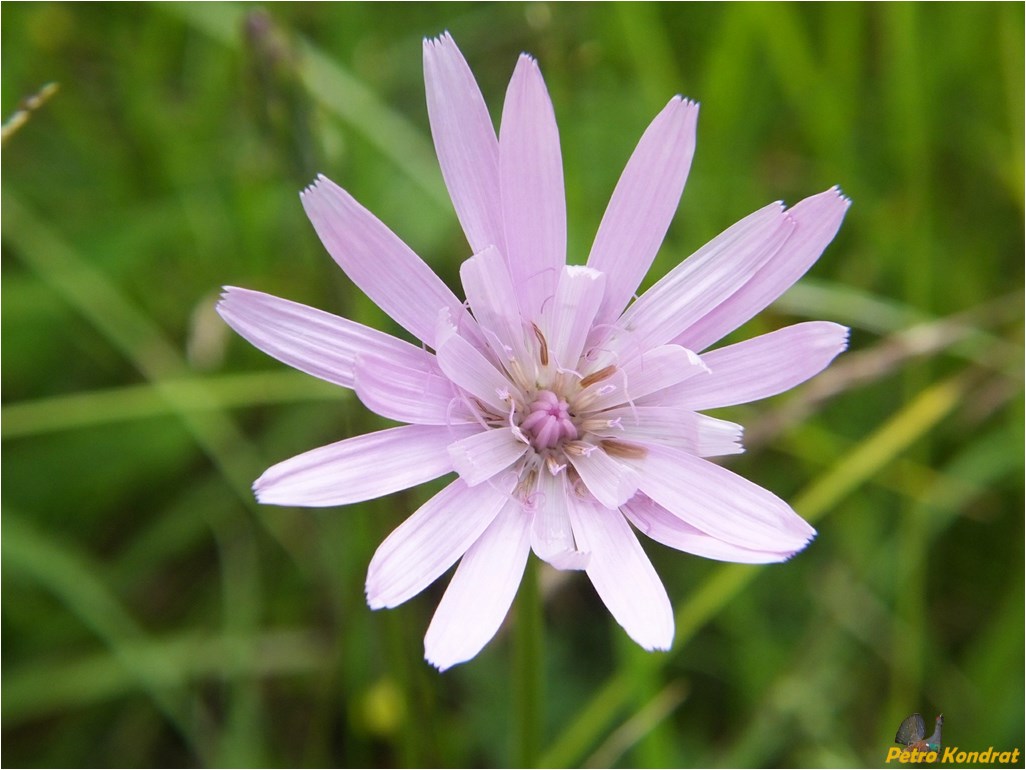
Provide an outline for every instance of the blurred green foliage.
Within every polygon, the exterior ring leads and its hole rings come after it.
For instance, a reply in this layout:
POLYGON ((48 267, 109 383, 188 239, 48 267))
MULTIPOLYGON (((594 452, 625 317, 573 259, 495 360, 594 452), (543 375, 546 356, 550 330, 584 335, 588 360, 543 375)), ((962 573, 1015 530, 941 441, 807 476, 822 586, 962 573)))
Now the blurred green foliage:
POLYGON ((226 5, 5 3, 2 30, 2 109, 5 119, 49 81, 60 88, 3 142, 3 478, 3 755, 6 766, 433 766, 504 766, 516 755, 510 734, 511 651, 505 630, 477 659, 441 676, 422 661, 422 637, 445 581, 398 609, 372 613, 363 602, 363 574, 377 543, 439 485, 340 510, 259 508, 248 485, 267 465, 314 446, 382 426, 350 394, 290 371, 232 335, 211 310, 222 283, 264 290, 397 332, 334 266, 305 220, 296 192, 321 170, 347 188, 415 248, 453 287, 467 250, 433 158, 422 91, 420 39, 450 29, 474 69, 495 117, 519 50, 538 56, 559 117, 567 178, 571 259, 582 262, 615 180, 647 122, 674 92, 702 101, 698 151, 681 209, 651 274, 655 279, 718 231, 774 198, 792 202, 837 183, 855 201, 839 236, 805 280, 744 331, 745 336, 811 317, 850 324, 852 347, 826 374, 794 392, 725 415, 746 424, 749 452, 727 464, 794 503, 821 530, 817 542, 790 563, 763 568, 716 564, 645 543, 678 609, 677 647, 669 654, 645 654, 624 637, 582 576, 546 573, 543 764, 575 766, 880 766, 900 721, 912 711, 946 714, 945 743, 971 749, 1024 747, 1023 323, 1023 6, 1019 4, 326 4, 226 5))

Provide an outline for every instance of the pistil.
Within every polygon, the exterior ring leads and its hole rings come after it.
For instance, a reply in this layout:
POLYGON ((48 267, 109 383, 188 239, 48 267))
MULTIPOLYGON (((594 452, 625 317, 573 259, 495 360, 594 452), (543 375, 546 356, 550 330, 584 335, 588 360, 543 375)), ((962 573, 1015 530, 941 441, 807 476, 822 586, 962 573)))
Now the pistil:
POLYGON ((536 450, 541 450, 555 447, 564 442, 578 438, 578 431, 570 414, 567 401, 550 390, 539 390, 528 407, 528 413, 519 428, 528 436, 536 450))

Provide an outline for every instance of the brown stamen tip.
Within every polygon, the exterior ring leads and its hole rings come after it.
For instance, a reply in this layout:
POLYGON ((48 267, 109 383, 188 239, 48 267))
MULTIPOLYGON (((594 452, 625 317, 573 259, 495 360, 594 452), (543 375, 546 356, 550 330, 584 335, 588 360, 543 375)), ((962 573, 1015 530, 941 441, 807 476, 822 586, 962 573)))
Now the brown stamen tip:
POLYGON ((588 451, 592 451, 593 447, 586 443, 579 441, 571 441, 565 443, 562 448, 564 453, 568 456, 575 456, 579 457, 585 455, 588 451))
POLYGON ((522 500, 527 500, 533 492, 537 482, 537 472, 534 468, 524 474, 518 483, 515 490, 515 495, 522 500))
POLYGON ((587 487, 579 476, 575 476, 570 480, 573 493, 578 497, 583 499, 588 497, 588 491, 587 487))
POLYGON ((609 378, 615 373, 617 369, 616 365, 609 365, 583 378, 580 383, 580 387, 583 389, 588 387, 593 384, 609 378))
POLYGON ((554 456, 548 455, 545 459, 546 467, 550 474, 554 476, 556 475, 566 467, 565 463, 563 464, 559 463, 554 456))
POLYGON ((611 456, 627 459, 644 459, 647 455, 647 450, 643 447, 613 439, 600 440, 600 446, 611 456))
POLYGON ((548 366, 549 360, 547 342, 545 336, 536 324, 532 323, 533 330, 540 345, 539 355, 542 366, 548 366))

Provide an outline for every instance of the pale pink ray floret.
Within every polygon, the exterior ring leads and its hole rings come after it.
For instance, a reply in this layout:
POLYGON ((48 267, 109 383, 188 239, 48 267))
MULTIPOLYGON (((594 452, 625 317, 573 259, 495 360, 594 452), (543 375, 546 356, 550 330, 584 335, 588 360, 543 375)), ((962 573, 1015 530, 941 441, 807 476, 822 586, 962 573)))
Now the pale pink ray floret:
POLYGON ((258 348, 295 368, 350 389, 376 414, 406 424, 311 450, 269 468, 253 485, 261 503, 331 507, 380 497, 454 472, 457 477, 390 534, 371 559, 365 588, 371 608, 393 607, 411 598, 460 562, 426 632, 426 658, 440 670, 470 659, 495 635, 512 603, 530 552, 559 570, 584 570, 617 622, 645 649, 669 649, 674 633, 673 612, 666 591, 635 535, 635 529, 672 548, 714 559, 752 563, 782 562, 806 546, 816 532, 777 496, 704 458, 742 452, 740 426, 699 412, 780 394, 818 373, 847 345, 847 329, 831 322, 806 322, 708 352, 702 352, 765 308, 807 271, 834 236, 850 203, 835 187, 788 208, 773 202, 733 225, 633 299, 666 234, 688 175, 694 148, 698 104, 675 96, 646 129, 614 190, 585 266, 566 265, 566 215, 561 153, 552 104, 535 59, 521 55, 507 90, 498 136, 471 71, 449 34, 423 43, 428 116, 444 179, 473 254, 460 268, 466 302, 461 301, 405 243, 340 187, 321 175, 300 197, 326 250, 359 288, 422 344, 418 346, 337 316, 251 290, 227 287, 217 308, 227 323, 258 348))

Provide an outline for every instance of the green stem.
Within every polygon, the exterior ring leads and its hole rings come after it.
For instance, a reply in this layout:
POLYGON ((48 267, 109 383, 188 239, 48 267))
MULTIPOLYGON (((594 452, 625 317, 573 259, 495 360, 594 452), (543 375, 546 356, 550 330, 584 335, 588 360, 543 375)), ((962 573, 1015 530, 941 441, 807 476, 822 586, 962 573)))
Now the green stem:
POLYGON ((543 657, 543 625, 542 604, 538 583, 538 560, 529 557, 522 583, 517 595, 514 638, 514 657, 511 688, 514 714, 513 747, 513 767, 536 768, 541 748, 543 717, 544 662, 543 657))

